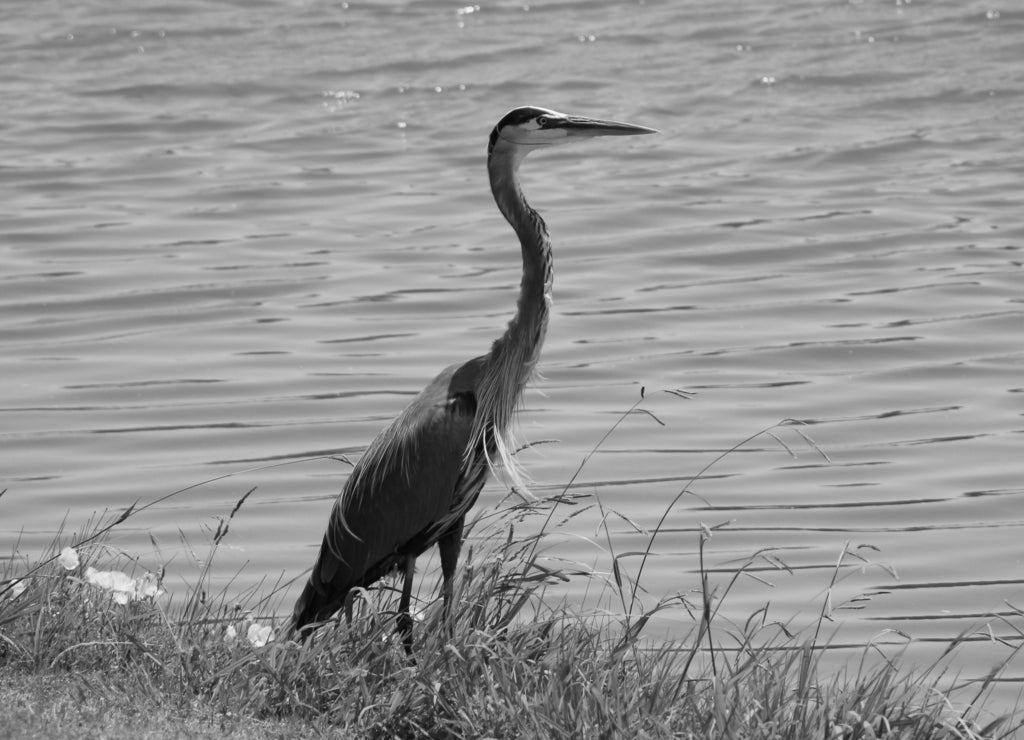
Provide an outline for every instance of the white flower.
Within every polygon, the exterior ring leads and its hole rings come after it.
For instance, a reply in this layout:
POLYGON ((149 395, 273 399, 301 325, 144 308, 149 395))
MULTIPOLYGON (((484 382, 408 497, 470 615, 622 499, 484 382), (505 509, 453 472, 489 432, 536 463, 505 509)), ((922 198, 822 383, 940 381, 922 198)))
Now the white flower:
POLYGON ((234 643, 237 638, 237 631, 234 625, 228 625, 225 631, 224 640, 228 644, 234 643))
POLYGON ((152 573, 147 572, 142 578, 136 580, 136 598, 154 598, 163 594, 164 592, 160 585, 160 580, 158 576, 152 573))
POLYGON ((247 640, 255 647, 261 647, 274 640, 271 626, 262 626, 255 622, 249 625, 247 633, 247 640))
POLYGON ((134 591, 134 579, 120 571, 99 571, 90 566, 85 570, 85 578, 88 583, 104 590, 125 592, 134 591))
POLYGON ((113 600, 120 604, 125 604, 130 601, 159 596, 164 592, 160 587, 159 580, 154 574, 148 573, 139 579, 135 579, 120 571, 99 571, 90 566, 85 570, 85 578, 87 582, 98 588, 111 592, 113 600))
POLYGON ((80 562, 79 556, 75 549, 69 546, 63 548, 57 559, 60 565, 66 570, 74 570, 79 566, 80 562))

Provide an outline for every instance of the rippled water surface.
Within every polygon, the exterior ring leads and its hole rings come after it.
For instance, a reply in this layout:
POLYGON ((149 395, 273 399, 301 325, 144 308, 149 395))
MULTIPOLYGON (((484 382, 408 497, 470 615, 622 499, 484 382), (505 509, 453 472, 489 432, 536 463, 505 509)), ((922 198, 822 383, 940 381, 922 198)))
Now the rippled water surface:
MULTIPOLYGON (((341 453, 353 457, 440 367, 484 352, 512 313, 519 277, 518 246, 490 200, 484 168, 486 134, 507 108, 526 103, 653 126, 660 136, 599 141, 533 156, 524 166, 525 191, 548 221, 556 251, 555 304, 539 382, 527 393, 521 436, 544 443, 521 455, 542 496, 570 486, 581 497, 554 518, 590 508, 553 532, 546 555, 606 571, 611 567, 596 501, 610 511, 611 546, 634 577, 652 529, 666 515, 641 578, 648 602, 695 587, 700 524, 718 526, 704 556, 720 581, 755 553, 757 574, 734 587, 723 613, 739 621, 770 600, 770 619, 813 622, 844 546, 888 567, 863 567, 851 555, 831 598, 840 646, 912 639, 923 662, 966 628, 1008 629, 988 616, 1024 604, 1024 484, 1022 478, 1024 294, 1020 51, 1024 14, 1014 3, 938 2, 497 2, 468 6, 438 2, 138 3, 88 0, 74 4, 15 2, 0 7, 4 110, 0 125, 0 370, 0 537, 29 549, 47 542, 65 517, 74 529, 93 511, 114 510, 229 473, 132 518, 114 542, 151 560, 150 533, 171 565, 169 589, 194 576, 178 532, 198 547, 244 492, 254 487, 217 559, 216 579, 292 578, 311 565, 330 506, 349 468, 330 459, 266 468, 268 464, 341 453), (628 415, 573 480, 580 462, 643 393, 642 412, 628 415), (755 436, 786 418, 804 422, 755 436)), ((977 676, 1006 651, 979 639, 962 670, 977 676)), ((653 628, 685 635, 690 617, 674 609, 653 628)), ((481 497, 481 510, 509 504, 499 483, 481 497)), ((566 587, 582 599, 586 578, 566 587)))

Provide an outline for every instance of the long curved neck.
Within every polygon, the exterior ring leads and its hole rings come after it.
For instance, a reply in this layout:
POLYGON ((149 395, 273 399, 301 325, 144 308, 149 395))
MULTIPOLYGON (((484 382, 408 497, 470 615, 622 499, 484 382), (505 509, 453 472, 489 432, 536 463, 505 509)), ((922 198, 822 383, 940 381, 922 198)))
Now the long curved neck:
POLYGON ((488 170, 492 192, 498 208, 515 231, 521 244, 523 271, 516 313, 504 333, 493 345, 488 358, 488 363, 498 365, 505 373, 504 382, 512 381, 516 404, 537 362, 546 332, 553 279, 553 263, 551 247, 545 223, 538 213, 529 206, 522 193, 518 175, 518 167, 525 153, 522 149, 499 147, 493 147, 488 159, 488 170))
POLYGON ((522 193, 518 176, 518 167, 526 151, 495 137, 488 153, 488 170, 492 192, 498 208, 514 229, 521 243, 523 271, 516 313, 503 335, 494 342, 486 358, 477 387, 477 411, 470 449, 482 445, 490 462, 501 464, 515 487, 526 491, 513 456, 515 446, 511 435, 513 418, 527 383, 533 374, 546 333, 553 278, 553 265, 551 247, 543 219, 527 203, 522 193))

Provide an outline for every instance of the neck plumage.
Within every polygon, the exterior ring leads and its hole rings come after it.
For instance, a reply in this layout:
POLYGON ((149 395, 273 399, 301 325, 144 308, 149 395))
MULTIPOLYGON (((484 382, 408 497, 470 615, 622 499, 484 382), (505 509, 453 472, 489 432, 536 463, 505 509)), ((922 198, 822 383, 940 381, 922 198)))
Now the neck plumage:
POLYGON ((523 482, 513 459, 514 447, 511 436, 513 418, 527 383, 534 373, 546 332, 553 277, 553 264, 551 246, 543 219, 526 202, 519 183, 518 166, 526 151, 500 142, 489 151, 488 168, 492 192, 499 209, 515 231, 521 244, 523 271, 516 313, 502 336, 494 342, 485 362, 484 371, 477 392, 477 433, 474 437, 477 443, 483 442, 492 462, 500 462, 514 485, 523 488, 523 482))
POLYGON ((516 313, 502 337, 495 342, 489 356, 489 363, 499 364, 507 373, 506 380, 515 377, 516 396, 517 400, 535 367, 546 332, 553 277, 553 264, 551 247, 544 221, 527 203, 522 193, 517 172, 520 157, 505 157, 492 153, 488 163, 492 192, 499 209, 514 229, 521 244, 523 271, 516 313))

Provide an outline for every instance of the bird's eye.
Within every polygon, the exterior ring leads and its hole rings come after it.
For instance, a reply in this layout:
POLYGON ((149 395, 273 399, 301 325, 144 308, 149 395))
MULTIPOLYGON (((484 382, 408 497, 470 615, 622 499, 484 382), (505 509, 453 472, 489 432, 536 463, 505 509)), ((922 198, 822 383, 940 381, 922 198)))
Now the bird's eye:
POLYGON ((541 127, 545 127, 548 124, 549 120, 546 116, 539 116, 536 120, 537 124, 541 127))

